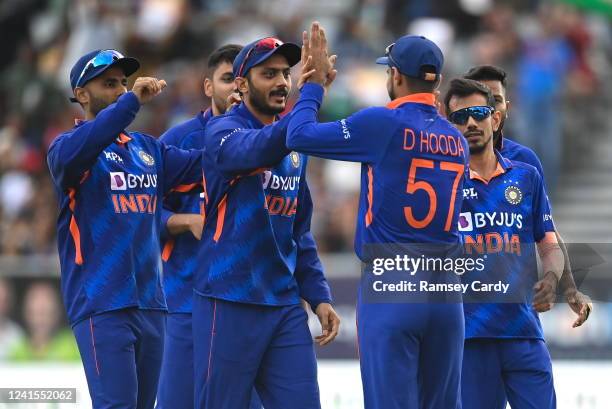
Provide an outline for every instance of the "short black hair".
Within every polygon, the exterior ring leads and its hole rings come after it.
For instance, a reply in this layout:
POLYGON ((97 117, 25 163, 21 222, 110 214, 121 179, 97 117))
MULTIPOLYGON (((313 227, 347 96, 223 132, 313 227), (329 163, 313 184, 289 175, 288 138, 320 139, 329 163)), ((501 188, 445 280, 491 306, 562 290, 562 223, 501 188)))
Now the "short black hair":
POLYGON ((228 44, 223 46, 222 46, 211 53, 208 59, 207 64, 208 74, 211 75, 220 64, 226 62, 232 65, 237 55, 239 54, 243 47, 239 45, 235 44, 228 44))
POLYGON ((508 88, 507 87, 507 73, 501 68, 497 66, 491 65, 480 65, 471 68, 464 76, 464 78, 473 80, 478 81, 499 81, 504 89, 508 88))
POLYGON ((411 92, 416 93, 433 93, 439 84, 439 80, 437 79, 433 81, 424 80, 424 79, 407 76, 404 75, 408 86, 411 92))
POLYGON ((474 94, 479 94, 485 97, 488 106, 495 108, 495 101, 491 91, 487 86, 475 80, 463 78, 456 78, 450 81, 449 88, 444 98, 444 102, 447 114, 451 113, 449 105, 450 101, 453 96, 462 97, 467 97, 474 94))

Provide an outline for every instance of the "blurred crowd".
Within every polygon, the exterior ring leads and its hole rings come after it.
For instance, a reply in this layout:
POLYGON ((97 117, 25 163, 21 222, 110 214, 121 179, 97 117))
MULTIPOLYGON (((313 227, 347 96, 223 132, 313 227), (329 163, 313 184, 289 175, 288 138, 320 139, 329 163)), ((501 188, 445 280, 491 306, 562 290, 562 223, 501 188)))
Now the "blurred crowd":
MULTIPOLYGON (((156 75, 170 84, 163 94, 141 110, 132 128, 156 136, 209 105, 201 90, 205 63, 208 53, 224 43, 244 43, 273 34, 285 41, 300 42, 301 32, 315 18, 327 29, 332 52, 338 54, 338 78, 327 98, 320 118, 333 121, 367 105, 383 105, 387 100, 384 69, 372 63, 394 38, 407 33, 425 35, 439 44, 446 55, 446 79, 462 74, 473 64, 498 64, 510 72, 509 95, 512 105, 505 133, 535 149, 542 160, 551 194, 559 187, 559 175, 582 164, 580 153, 587 152, 610 122, 612 41, 610 21, 603 15, 576 9, 561 1, 513 0, 182 0, 3 0, 0 4, 0 114, 0 256, 55 254, 56 199, 45 162, 46 150, 56 135, 73 126, 74 120, 82 115, 79 107, 69 103, 69 70, 78 57, 94 49, 114 48, 139 59, 143 65, 138 75, 156 75)), ((358 165, 316 160, 310 162, 309 181, 315 205, 313 228, 321 252, 347 252, 352 248, 359 184, 358 165)), ((16 342, 15 354, 39 354, 43 337, 47 344, 62 343, 62 334, 26 319, 26 315, 37 308, 34 299, 57 304, 57 294, 51 283, 36 283, 25 293, 22 322, 25 330, 3 317, 11 301, 9 282, 0 282, 0 351, 6 352, 5 342, 16 342), (31 335, 31 345, 19 344, 24 333, 31 335)), ((70 354, 59 346, 56 354, 70 354)))
MULTIPOLYGON (((395 37, 407 33, 424 34, 440 44, 446 55, 446 78, 461 74, 471 65, 483 63, 499 64, 510 72, 510 98, 513 104, 506 133, 534 148, 542 159, 550 190, 556 189, 559 173, 569 165, 578 166, 576 156, 566 154, 586 147, 575 137, 588 127, 591 142, 599 121, 606 121, 610 102, 601 90, 609 88, 610 25, 604 17, 583 13, 563 3, 528 1, 474 1, 322 0, 261 1, 183 0, 102 1, 98 0, 5 1, 0 8, 0 30, 2 37, 0 59, 0 255, 54 253, 55 198, 45 163, 46 148, 58 133, 72 126, 74 119, 82 115, 79 107, 69 103, 68 73, 76 58, 95 48, 115 48, 142 60, 141 75, 155 75, 166 79, 171 86, 155 102, 142 110, 132 127, 156 136, 208 105, 201 89, 205 58, 216 47, 227 42, 244 43, 263 36, 276 35, 286 41, 299 41, 301 29, 317 18, 328 29, 332 51, 339 55, 338 67, 340 75, 325 105, 321 118, 335 120, 367 105, 385 104, 384 70, 371 63, 395 37), (571 110, 570 121, 561 113, 571 110)), ((313 160, 309 178, 315 201, 314 229, 323 252, 350 251, 359 182, 355 165, 313 160)))

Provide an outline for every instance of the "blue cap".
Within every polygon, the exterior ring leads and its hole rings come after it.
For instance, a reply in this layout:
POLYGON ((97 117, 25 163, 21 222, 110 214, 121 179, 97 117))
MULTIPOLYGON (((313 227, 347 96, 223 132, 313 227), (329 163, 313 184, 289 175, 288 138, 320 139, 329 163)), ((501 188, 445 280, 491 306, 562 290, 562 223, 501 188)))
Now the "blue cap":
POLYGON ((233 63, 233 73, 235 77, 244 77, 251 68, 263 62, 273 55, 277 53, 285 56, 291 68, 301 60, 301 47, 292 43, 285 43, 273 37, 267 37, 253 42, 245 46, 237 56, 233 63))
MULTIPOLYGON (((107 50, 95 50, 86 54, 79 59, 72 68, 70 72, 70 83, 73 90, 78 87, 81 87, 104 72, 111 67, 117 66, 123 69, 126 76, 129 76, 139 69, 140 63, 134 58, 124 56, 116 50, 109 49, 107 50)), ((70 98, 71 101, 76 102, 76 99, 70 98)))
POLYGON ((394 43, 388 46, 386 52, 385 56, 377 59, 375 63, 396 67, 403 74, 410 77, 418 78, 430 81, 434 81, 438 79, 441 73, 444 61, 444 58, 441 50, 434 42, 422 36, 407 35, 400 38, 394 43))

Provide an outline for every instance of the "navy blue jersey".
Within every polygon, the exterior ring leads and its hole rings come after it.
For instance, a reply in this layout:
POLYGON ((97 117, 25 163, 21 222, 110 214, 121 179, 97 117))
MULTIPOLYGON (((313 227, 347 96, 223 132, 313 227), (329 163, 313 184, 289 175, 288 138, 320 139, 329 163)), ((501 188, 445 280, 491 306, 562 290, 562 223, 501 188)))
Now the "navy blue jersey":
POLYGON ((459 243, 459 236, 456 227, 462 199, 461 189, 468 160, 469 150, 467 142, 461 133, 445 119, 439 115, 434 105, 435 96, 431 94, 415 94, 394 100, 385 107, 366 108, 343 120, 327 123, 317 123, 317 113, 323 98, 323 87, 308 83, 303 86, 300 97, 293 110, 287 136, 287 146, 305 154, 331 159, 358 162, 362 162, 360 199, 355 242, 356 253, 365 262, 364 245, 382 243, 459 243))
MULTIPOLYGON (((547 232, 553 232, 554 228, 549 205, 541 177, 534 167, 525 163, 508 160, 496 151, 498 162, 497 170, 488 182, 471 170, 464 186, 464 199, 459 221, 459 230, 463 236, 467 253, 484 258, 484 269, 470 271, 461 278, 466 283, 491 283, 497 280, 509 285, 507 295, 499 298, 499 302, 492 303, 466 302, 464 306, 466 338, 534 338, 543 339, 542 329, 536 312, 531 305, 531 290, 537 279, 536 243, 543 239, 547 232)), ((478 293, 467 293, 465 298, 470 299, 478 293)))
POLYGON ((207 125, 205 141, 206 147, 203 159, 206 221, 198 257, 201 268, 195 276, 195 292, 201 295, 237 302, 279 306, 299 303, 300 296, 309 302, 314 309, 320 302, 330 302, 330 293, 310 230, 312 203, 305 177, 307 157, 286 149, 285 138, 288 116, 266 127, 251 114, 245 105, 241 104, 223 115, 211 119, 207 125))
POLYGON ((50 146, 47 159, 59 201, 59 213, 57 231, 61 270, 62 293, 71 325, 93 314, 129 307, 166 310, 166 304, 161 282, 160 265, 160 252, 161 198, 175 187, 184 190, 201 184, 201 151, 188 152, 162 144, 152 137, 136 132, 126 132, 125 128, 131 123, 140 107, 138 99, 131 91, 97 114, 95 119, 78 123, 73 129, 58 136, 50 146))
MULTIPOLYGON (((168 219, 175 213, 201 213, 201 207, 203 203, 203 193, 191 190, 186 192, 172 192, 163 199, 162 220, 162 240, 163 282, 169 313, 190 313, 192 309, 193 285, 193 277, 198 265, 196 257, 197 249, 200 243, 189 231, 173 237, 168 234, 166 227, 168 219)), ((212 112, 209 108, 206 112, 199 112, 194 118, 173 127, 164 133, 159 139, 166 144, 184 149, 204 149, 204 131, 207 123, 212 116, 212 112)))

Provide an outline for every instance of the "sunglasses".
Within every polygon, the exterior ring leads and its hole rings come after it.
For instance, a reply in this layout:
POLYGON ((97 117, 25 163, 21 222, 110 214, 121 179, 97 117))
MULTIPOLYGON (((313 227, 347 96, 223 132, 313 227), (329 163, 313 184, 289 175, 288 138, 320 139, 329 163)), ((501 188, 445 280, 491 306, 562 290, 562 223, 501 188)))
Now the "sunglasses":
POLYGON ((244 68, 251 55, 254 50, 261 51, 269 51, 278 47, 284 43, 276 38, 271 37, 267 37, 259 41, 249 50, 244 59, 240 67, 236 76, 238 77, 242 77, 244 68))
POLYGON ((466 108, 455 111, 448 115, 449 121, 455 124, 460 125, 465 125, 470 117, 477 121, 482 121, 490 116, 494 112, 494 108, 487 106, 474 106, 466 108))
POLYGON ((111 64, 115 61, 125 57, 117 51, 113 50, 104 50, 100 52, 90 60, 87 63, 79 76, 75 87, 79 87, 81 81, 83 77, 87 72, 93 68, 97 68, 103 66, 107 66, 111 64))

